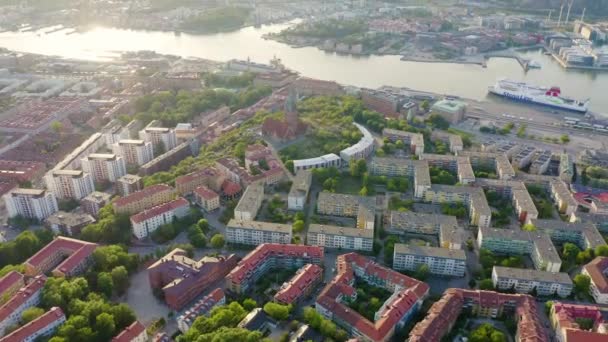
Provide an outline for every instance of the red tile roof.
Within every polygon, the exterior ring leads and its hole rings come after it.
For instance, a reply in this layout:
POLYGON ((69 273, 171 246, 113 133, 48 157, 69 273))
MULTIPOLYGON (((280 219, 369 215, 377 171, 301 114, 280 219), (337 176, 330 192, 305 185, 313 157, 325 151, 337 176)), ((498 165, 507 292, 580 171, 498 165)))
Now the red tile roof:
POLYGON ((132 223, 140 223, 149 219, 163 214, 167 212, 175 210, 178 208, 189 206, 189 202, 185 199, 181 197, 174 200, 151 208, 143 211, 131 216, 130 219, 132 223))
POLYGON ((237 266, 228 274, 226 278, 234 283, 240 283, 247 279, 247 275, 258 267, 266 262, 271 257, 305 257, 323 259, 324 251, 322 247, 290 244, 262 244, 252 251, 239 262, 237 266))
POLYGON ((545 342, 549 341, 540 320, 535 300, 531 296, 519 294, 506 294, 490 291, 456 289, 452 288, 445 291, 441 299, 430 308, 426 317, 413 328, 409 337, 409 342, 432 342, 439 341, 449 330, 458 317, 465 302, 487 309, 500 309, 505 305, 516 305, 517 333, 521 342, 545 342))
POLYGON ((26 302, 29 298, 42 289, 45 283, 47 278, 43 275, 39 275, 34 278, 29 284, 22 288, 5 303, 0 307, 0 322, 4 321, 8 317, 16 310, 26 302))
POLYGON ((241 192, 242 190, 241 186, 238 184, 229 180, 227 180, 223 182, 222 187, 222 193, 227 196, 233 196, 241 192))
POLYGON ((600 293, 604 294, 608 293, 608 277, 604 274, 608 269, 608 257, 596 257, 596 258, 584 266, 584 268, 587 272, 600 293))
POLYGON ((112 340, 112 342, 130 342, 137 338, 141 334, 146 330, 145 326, 138 321, 134 321, 131 325, 127 327, 115 337, 112 340))
MULTIPOLYGON (((55 268, 67 274, 72 268, 80 264, 83 260, 91 255, 98 245, 97 244, 70 238, 59 236, 52 241, 27 260, 24 264, 39 269, 46 260, 59 252, 68 257, 55 268)), ((42 270, 43 274, 51 270, 50 269, 46 270, 42 270)))
POLYGON ((176 186, 187 183, 191 182, 196 179, 203 177, 215 177, 219 176, 219 172, 217 169, 213 168, 207 168, 185 175, 176 178, 175 182, 176 186))
POLYGON ((219 196, 218 195, 218 194, 206 186, 198 186, 194 191, 194 193, 204 199, 209 200, 213 199, 219 196))
POLYGON ((139 191, 133 193, 127 196, 119 198, 114 202, 115 206, 121 207, 140 200, 146 197, 148 197, 161 192, 171 190, 175 190, 171 186, 164 184, 156 184, 139 191))
POLYGON ((65 316, 61 308, 57 307, 52 307, 51 309, 42 315, 16 330, 0 339, 0 342, 11 342, 24 341, 31 336, 36 333, 44 329, 53 323, 60 320, 65 322, 65 316))
POLYGON ((0 296, 5 293, 5 291, 14 287, 17 283, 23 284, 24 280, 24 275, 20 273, 15 271, 12 271, 7 274, 4 277, 0 278, 0 296))
POLYGON ((320 266, 313 264, 307 264, 300 269, 294 277, 284 284, 279 291, 275 294, 274 299, 283 303, 292 303, 305 294, 304 291, 310 287, 314 283, 320 280, 323 276, 323 270, 320 266))
POLYGON ((322 291, 317 300, 317 304, 328 310, 341 321, 349 325, 368 338, 374 341, 384 341, 393 333, 395 327, 409 311, 413 309, 418 301, 422 301, 427 294, 429 289, 427 284, 414 279, 382 266, 356 253, 349 253, 338 256, 336 263, 338 271, 338 275, 322 291), (359 277, 370 277, 384 282, 384 287, 388 289, 399 289, 392 301, 383 310, 378 321, 372 322, 344 304, 339 299, 341 295, 350 296, 356 291, 350 284, 355 275, 359 277))
POLYGON ((608 335, 595 332, 586 331, 582 330, 567 329, 565 332, 566 337, 565 342, 604 342, 608 341, 608 335))

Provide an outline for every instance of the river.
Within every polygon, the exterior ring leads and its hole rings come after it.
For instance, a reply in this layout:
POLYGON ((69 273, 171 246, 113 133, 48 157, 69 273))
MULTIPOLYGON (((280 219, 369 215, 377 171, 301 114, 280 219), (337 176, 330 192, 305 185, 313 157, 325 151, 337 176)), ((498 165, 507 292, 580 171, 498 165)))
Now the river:
POLYGON ((267 63, 274 57, 280 58, 286 66, 306 76, 364 87, 378 87, 384 85, 398 86, 444 94, 448 94, 481 100, 487 97, 486 87, 495 82, 497 78, 505 77, 541 85, 556 85, 561 87, 564 95, 580 99, 591 98, 590 108, 595 112, 608 113, 608 73, 598 73, 563 69, 549 56, 545 56, 539 51, 526 52, 522 55, 542 63, 542 69, 525 72, 514 59, 492 58, 485 69, 478 65, 409 62, 401 61, 398 56, 350 56, 323 52, 314 47, 296 48, 277 42, 263 39, 262 35, 269 32, 278 32, 290 24, 275 24, 259 28, 249 27, 233 32, 207 35, 175 34, 171 32, 141 31, 99 27, 83 32, 68 34, 67 29, 45 34, 48 28, 37 31, 0 33, 0 46, 17 51, 59 56, 68 58, 92 60, 108 60, 119 55, 123 51, 152 50, 164 54, 171 54, 186 57, 197 57, 220 61, 249 58, 253 61, 267 63))

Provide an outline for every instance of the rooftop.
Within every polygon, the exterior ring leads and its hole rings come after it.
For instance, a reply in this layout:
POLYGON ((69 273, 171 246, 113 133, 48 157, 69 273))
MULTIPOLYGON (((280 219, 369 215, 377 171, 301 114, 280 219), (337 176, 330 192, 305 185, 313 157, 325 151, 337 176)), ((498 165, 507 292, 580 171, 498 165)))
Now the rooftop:
POLYGON ((0 342, 8 342, 25 341, 35 333, 42 331, 54 322, 61 320, 65 320, 65 316, 61 308, 57 307, 52 307, 50 310, 21 327, 15 330, 9 334, 1 338, 0 337, 0 342))
POLYGON ((61 236, 58 236, 26 261, 24 262, 25 266, 30 265, 44 274, 52 269, 46 269, 44 268, 53 267, 63 273, 67 273, 82 262, 82 260, 89 257, 97 247, 97 244, 61 236), (54 257, 58 253, 68 258, 63 259, 59 259, 59 265, 48 265, 47 263, 50 258, 54 257))
POLYGON ((239 229, 256 230, 273 232, 277 233, 290 234, 292 233, 292 225, 288 224, 283 224, 266 222, 258 221, 243 221, 239 220, 231 219, 226 226, 228 228, 235 229, 239 229))
POLYGON ((336 226, 332 225, 310 224, 308 231, 308 233, 326 234, 333 235, 353 237, 358 237, 370 239, 373 239, 374 235, 374 229, 363 229, 347 227, 336 226))
POLYGON ((172 211, 178 208, 185 207, 189 207, 189 203, 185 198, 179 197, 172 201, 147 209, 136 214, 131 216, 130 219, 133 224, 140 223, 152 218, 163 214, 167 212, 172 211))
POLYGON ((572 286, 572 281, 570 277, 567 273, 557 272, 550 272, 530 269, 510 268, 511 267, 494 266, 493 271, 499 278, 503 278, 523 280, 532 281, 547 282, 563 284, 572 286))
POLYGON ((148 187, 124 197, 119 198, 113 202, 115 206, 120 207, 128 205, 139 201, 147 197, 153 196, 158 193, 167 191, 171 191, 175 190, 170 186, 165 184, 157 184, 148 187))
POLYGON ((458 250, 436 247, 431 247, 414 245, 404 244, 399 243, 394 245, 394 254, 404 254, 420 256, 432 257, 449 259, 466 260, 466 253, 462 250, 458 250))
POLYGON ((247 275, 266 262, 268 258, 307 257, 322 260, 324 256, 324 247, 288 244, 262 244, 245 256, 231 272, 226 278, 238 283, 246 279, 247 275))
POLYGON ((111 342, 131 342, 137 338, 137 337, 143 333, 147 330, 143 324, 137 320, 127 327, 111 340, 111 342))

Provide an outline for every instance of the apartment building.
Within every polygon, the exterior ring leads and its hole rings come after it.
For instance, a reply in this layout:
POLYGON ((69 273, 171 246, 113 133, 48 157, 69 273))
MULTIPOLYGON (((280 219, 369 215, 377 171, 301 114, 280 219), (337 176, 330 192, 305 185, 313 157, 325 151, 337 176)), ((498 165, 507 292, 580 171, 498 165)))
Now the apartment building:
POLYGON ((585 341, 602 342, 606 339, 606 335, 608 331, 608 324, 605 317, 605 311, 601 307, 591 304, 574 304, 558 302, 554 302, 549 315, 548 315, 554 329, 555 335, 555 340, 559 342, 570 342, 585 341), (591 321, 591 328, 585 331, 581 326, 580 319, 591 321))
POLYGON ((561 297, 566 297, 570 295, 573 289, 573 285, 572 281, 567 273, 542 271, 538 270, 513 268, 497 266, 493 266, 492 279, 495 288, 499 290, 508 290, 513 289, 518 293, 530 293, 545 296, 559 295, 561 297))
POLYGON ((497 318, 504 314, 509 317, 513 317, 517 324, 515 336, 517 341, 529 341, 546 342, 550 341, 545 331, 536 302, 532 296, 520 294, 507 294, 490 291, 476 290, 469 290, 453 288, 445 291, 440 300, 434 303, 428 311, 426 317, 414 326, 409 336, 408 342, 420 342, 439 341, 451 331, 461 313, 466 313, 470 315, 491 318, 497 318))
POLYGON ((182 143, 178 145, 174 148, 156 156, 155 158, 144 164, 140 166, 138 173, 141 175, 151 175, 158 172, 169 170, 173 166, 178 164, 182 160, 193 155, 192 141, 188 141, 182 143))
POLYGON ((546 172, 551 161, 552 156, 552 152, 548 150, 537 150, 533 156, 532 159, 528 173, 535 174, 542 175, 546 172))
POLYGON ((0 336, 4 336, 8 328, 18 324, 21 319, 21 315, 23 311, 31 307, 36 306, 40 303, 41 293, 47 278, 43 275, 38 275, 31 280, 27 285, 19 290, 5 302, 0 307, 0 336))
POLYGON ((419 163, 414 164, 414 196, 416 199, 420 199, 424 198, 426 192, 431 189, 432 184, 431 183, 430 171, 428 163, 426 161, 422 161, 419 163))
POLYGON ((415 271, 422 265, 427 265, 431 274, 446 276, 463 277, 466 270, 466 253, 462 250, 456 250, 434 247, 429 247, 397 243, 394 247, 393 269, 400 271, 404 270, 415 271))
POLYGON ((175 189, 165 184, 156 184, 115 200, 113 203, 114 212, 118 214, 133 214, 163 203, 173 200, 175 196, 175 189))
POLYGON ((96 153, 94 154, 90 154, 86 157, 81 159, 82 170, 86 173, 91 174, 95 182, 101 182, 108 181, 114 183, 119 178, 126 175, 126 165, 123 158, 114 154, 100 154, 96 153))
POLYGON ((33 219, 43 220, 58 211, 58 205, 54 193, 41 189, 31 189, 17 188, 10 191, 2 196, 7 209, 8 215, 10 217, 20 216, 33 219))
POLYGON ((431 134, 431 140, 436 141, 441 141, 447 144, 450 148, 450 152, 458 156, 464 148, 464 144, 461 136, 454 134, 446 133, 442 131, 434 130, 431 134))
POLYGON ((9 334, 1 338, 0 337, 0 342, 32 342, 37 341, 41 337, 52 335, 58 327, 66 321, 66 317, 60 307, 53 307, 40 316, 13 331, 9 334))
POLYGON ((124 329, 116 336, 110 342, 148 342, 149 340, 148 334, 144 325, 138 321, 136 321, 124 329))
POLYGON ((25 285, 25 276, 17 271, 10 271, 4 276, 0 279, 0 298, 9 298, 16 292, 25 285))
POLYGON ((317 298, 315 305, 315 310, 326 318, 331 320, 343 329, 353 337, 363 341, 387 341, 391 339, 395 332, 409 322, 418 311, 423 301, 428 296, 429 288, 427 284, 406 276, 388 268, 382 266, 361 255, 354 253, 339 255, 336 261, 337 275, 326 285, 317 298), (369 320, 347 306, 346 301, 355 299, 357 291, 352 284, 356 278, 373 286, 386 289, 391 295, 376 313, 373 321, 369 320))
POLYGON ((112 195, 104 192, 95 191, 90 194, 81 200, 80 204, 83 210, 94 217, 98 217, 98 214, 101 208, 110 203, 112 195))
POLYGON ((436 203, 463 203, 468 207, 470 223, 481 227, 489 227, 491 222, 491 211, 482 188, 474 187, 438 185, 432 185, 425 190, 422 199, 427 202, 436 203))
POLYGON ((253 183, 247 187, 241 198, 238 203, 234 210, 234 216, 235 220, 242 221, 254 221, 261 206, 264 199, 264 185, 261 183, 253 183))
POLYGON ((73 212, 58 211, 45 220, 45 226, 49 228, 55 235, 65 235, 70 236, 79 235, 82 229, 86 226, 96 221, 95 218, 88 214, 73 212))
POLYGON ((485 248, 495 253, 505 255, 529 255, 534 263, 536 269, 543 270, 550 272, 559 272, 562 262, 550 237, 545 233, 537 231, 532 232, 517 230, 489 228, 479 228, 478 239, 478 243, 481 248, 485 248))
POLYGON ((410 153, 420 156, 424 153, 424 139, 422 134, 418 133, 414 133, 387 128, 384 128, 382 132, 383 138, 388 139, 391 143, 395 143, 398 141, 402 141, 405 145, 410 147, 410 153))
POLYGON ((494 168, 499 179, 504 180, 512 180, 515 176, 515 171, 508 158, 504 153, 475 152, 467 151, 459 151, 457 155, 469 157, 472 168, 494 168))
MULTIPOLYGON (((161 127, 152 127, 149 125, 139 132, 139 138, 144 141, 151 143, 154 149, 158 149, 161 145, 164 152, 171 150, 177 146, 177 139, 176 135, 175 130, 171 128, 161 127)), ((162 150, 153 151, 158 154, 162 150)))
POLYGON ((121 196, 127 196, 135 192, 143 189, 143 182, 141 177, 137 175, 126 174, 118 179, 115 185, 117 189, 118 194, 121 196))
POLYGON ((596 258, 584 266, 581 273, 590 277, 590 293, 596 302, 602 304, 608 304, 608 257, 596 257, 596 258))
POLYGON ((410 233, 430 235, 435 235, 439 237, 440 245, 445 248, 456 249, 461 249, 464 238, 461 234, 457 234, 458 225, 456 217, 452 216, 412 212, 390 211, 386 217, 385 225, 385 229, 387 233, 398 235, 404 235, 410 233))
POLYGON ((215 306, 221 306, 226 304, 226 300, 224 292, 221 288, 217 288, 196 302, 180 315, 177 319, 178 328, 182 333, 186 333, 191 327, 195 320, 200 316, 207 316, 215 306))
POLYGON ((220 198, 218 194, 214 191, 206 186, 203 185, 198 187, 193 191, 194 199, 195 203, 208 212, 215 211, 213 210, 219 209, 220 205, 220 198))
POLYGON ((299 269, 291 279, 283 284, 274 296, 274 301, 284 305, 294 304, 304 297, 309 296, 312 292, 323 279, 323 270, 320 266, 313 264, 307 264, 299 269))
POLYGON ((220 191, 224 182, 227 178, 215 168, 206 168, 186 175, 177 177, 175 181, 176 191, 183 196, 190 194, 199 186, 206 186, 216 192, 220 191))
POLYGON ((330 225, 310 224, 308 229, 307 238, 307 245, 326 247, 324 248, 351 250, 372 251, 373 247, 374 233, 373 229, 366 229, 343 227, 330 225))
POLYGON ((166 303, 172 310, 179 311, 205 291, 222 279, 232 270, 236 267, 239 259, 236 255, 212 257, 206 256, 197 261, 187 257, 187 253, 183 249, 176 248, 153 264, 148 269, 149 284, 152 289, 162 291, 166 303))
POLYGON ((58 236, 35 254, 24 262, 26 276, 33 276, 50 273, 57 277, 70 277, 82 274, 93 263, 92 254, 98 246, 97 244, 61 236, 58 236))
POLYGON ((560 179, 567 183, 571 182, 574 176, 574 162, 573 158, 567 153, 565 152, 560 155, 559 174, 560 179))
POLYGON ((114 144, 112 148, 114 154, 118 155, 124 158, 127 165, 131 165, 140 166, 146 164, 154 158, 153 151, 153 144, 149 141, 129 139, 124 139, 114 144))
POLYGON ((85 197, 94 191, 95 191, 94 183, 92 175, 83 171, 77 170, 55 170, 47 173, 44 178, 47 188, 52 192, 60 199, 72 199, 79 200, 85 197))
POLYGON ((369 166, 370 173, 374 175, 386 176, 391 177, 408 177, 413 178, 414 174, 414 161, 410 159, 399 158, 385 157, 373 157, 371 162, 369 166))
POLYGON ((337 155, 332 153, 333 154, 329 154, 313 158, 298 160, 293 160, 294 166, 294 172, 298 173, 303 170, 310 170, 318 168, 332 168, 330 167, 340 168, 342 163, 342 159, 337 155))
POLYGON ((399 118, 399 109, 401 102, 398 96, 391 94, 387 92, 369 89, 362 89, 361 94, 361 98, 365 106, 370 109, 378 112, 382 114, 386 117, 393 118, 399 118))
POLYGON ((357 228, 373 229, 375 222, 375 198, 332 193, 326 191, 319 193, 317 204, 317 211, 319 214, 326 215, 353 217, 357 217, 357 228))
POLYGON ((486 190, 494 191, 503 197, 509 198, 518 216, 519 222, 523 224, 529 223, 533 220, 538 218, 538 211, 524 183, 519 181, 500 180, 490 179, 479 179, 475 182, 486 190))
POLYGON ((343 160, 337 155, 332 153, 325 155, 308 159, 294 160, 294 172, 297 173, 303 170, 310 170, 318 168, 333 168, 331 167, 339 168, 342 166, 343 160))
POLYGON ((190 203, 185 199, 179 196, 179 198, 145 210, 138 213, 130 217, 133 233, 137 239, 142 239, 148 236, 161 226, 167 224, 171 223, 178 219, 185 217, 189 215, 190 203))
POLYGON ((470 162, 468 157, 433 154, 422 154, 419 159, 427 161, 429 166, 447 170, 456 174, 460 183, 465 185, 473 183, 475 180, 475 176, 470 162))
POLYGON ((226 277, 226 289, 234 293, 239 294, 247 293, 256 282, 259 279, 275 269, 287 269, 300 268, 307 264, 321 265, 324 260, 324 251, 323 247, 288 244, 261 244, 243 258, 232 270, 226 277))
POLYGON ((594 249, 599 246, 604 246, 606 243, 602 236, 594 225, 590 223, 570 223, 559 220, 541 219, 532 220, 532 223, 538 231, 541 231, 550 236, 551 240, 560 243, 570 242, 578 245, 582 250, 590 248, 594 249))
POLYGON ((245 221, 233 219, 228 222, 226 229, 226 242, 235 244, 254 245, 258 245, 264 243, 272 243, 287 244, 291 243, 292 235, 292 226, 289 224, 283 224, 255 221, 245 221))
POLYGON ((302 170, 297 173, 292 182, 292 186, 288 195, 288 210, 299 211, 303 210, 307 200, 309 192, 312 182, 312 173, 307 170, 302 170))
POLYGON ((535 155, 536 149, 535 147, 527 145, 517 145, 506 153, 511 156, 512 164, 515 168, 522 169, 528 167, 531 163, 535 155))
POLYGON ((550 182, 551 197, 556 204, 560 213, 570 215, 578 209, 578 203, 570 191, 568 186, 562 179, 557 179, 550 182))
POLYGON ((340 152, 340 156, 347 164, 351 160, 364 159, 368 157, 374 151, 375 141, 373 137, 369 131, 363 126, 356 123, 353 123, 360 131, 364 136, 355 144, 341 151, 340 152))

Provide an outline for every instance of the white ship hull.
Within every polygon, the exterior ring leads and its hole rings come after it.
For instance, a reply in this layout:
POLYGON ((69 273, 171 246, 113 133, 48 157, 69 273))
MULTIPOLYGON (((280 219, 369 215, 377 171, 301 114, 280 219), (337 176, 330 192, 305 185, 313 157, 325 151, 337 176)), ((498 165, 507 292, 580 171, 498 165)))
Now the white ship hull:
POLYGON ((530 86, 526 84, 509 81, 499 81, 496 85, 488 87, 488 91, 493 94, 517 101, 547 106, 559 109, 584 113, 588 111, 588 101, 578 101, 559 96, 559 88, 545 88, 530 86), (548 95, 547 93, 552 93, 552 95, 548 95))

